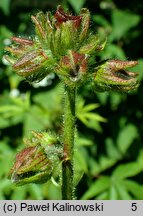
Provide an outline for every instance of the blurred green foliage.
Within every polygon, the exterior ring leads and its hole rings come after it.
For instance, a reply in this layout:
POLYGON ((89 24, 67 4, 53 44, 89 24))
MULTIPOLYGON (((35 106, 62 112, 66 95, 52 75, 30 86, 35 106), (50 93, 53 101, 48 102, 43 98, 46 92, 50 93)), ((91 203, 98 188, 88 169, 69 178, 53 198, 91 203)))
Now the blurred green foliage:
POLYGON ((106 0, 81 0, 77 1, 73 0, 58 0, 54 1, 42 0, 6 0, 4 1, 0 0, 0 199, 61 199, 60 188, 53 179, 42 185, 35 185, 33 184, 20 187, 15 187, 7 177, 15 156, 18 151, 24 147, 23 141, 23 137, 28 136, 31 130, 53 130, 60 134, 62 129, 63 99, 63 89, 58 79, 54 74, 50 74, 48 77, 38 84, 31 85, 17 76, 7 64, 3 58, 4 51, 4 47, 10 43, 10 39, 12 35, 22 35, 34 34, 32 25, 30 21, 30 15, 40 10, 55 10, 59 3, 78 14, 82 7, 88 7, 92 13, 92 17, 91 26, 93 30, 102 36, 106 34, 108 38, 105 50, 99 56, 93 56, 93 61, 96 59, 101 60, 109 58, 134 60, 139 60, 139 64, 134 70, 138 72, 141 84, 137 92, 132 94, 106 93, 97 93, 88 89, 88 85, 79 89, 78 92, 76 115, 77 113, 77 122, 75 158, 74 166, 75 170, 74 182, 77 187, 77 199, 143 199, 143 105, 142 90, 143 66, 143 47, 142 43, 143 33, 142 29, 143 21, 142 15, 143 11, 143 4, 141 0, 137 1, 133 0, 129 1, 106 0))

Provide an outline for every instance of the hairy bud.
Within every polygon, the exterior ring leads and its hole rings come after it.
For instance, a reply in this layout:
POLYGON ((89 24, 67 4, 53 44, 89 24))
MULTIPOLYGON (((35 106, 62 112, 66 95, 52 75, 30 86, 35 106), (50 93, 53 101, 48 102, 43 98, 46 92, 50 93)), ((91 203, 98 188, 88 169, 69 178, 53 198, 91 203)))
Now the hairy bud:
POLYGON ((33 132, 33 136, 32 139, 26 141, 28 145, 28 147, 27 147, 17 154, 15 162, 9 174, 9 176, 13 182, 17 185, 23 185, 29 183, 44 183, 48 180, 49 180, 52 174, 52 173, 59 163, 62 162, 62 149, 60 144, 58 140, 52 135, 51 135, 44 133, 39 133, 33 132))
POLYGON ((133 90, 135 90, 138 86, 138 82, 136 78, 137 74, 126 70, 127 69, 136 65, 137 65, 138 62, 136 61, 127 61, 113 60, 109 60, 107 61, 106 61, 96 68, 95 76, 94 81, 95 89, 98 91, 107 91, 114 90, 122 92, 127 92, 133 90))

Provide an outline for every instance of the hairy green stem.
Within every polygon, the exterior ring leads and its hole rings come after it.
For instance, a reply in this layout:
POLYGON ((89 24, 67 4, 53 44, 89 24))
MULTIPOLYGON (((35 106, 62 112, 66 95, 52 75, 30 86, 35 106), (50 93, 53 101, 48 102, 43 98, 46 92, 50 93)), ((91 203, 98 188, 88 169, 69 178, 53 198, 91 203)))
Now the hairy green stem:
POLYGON ((65 90, 65 101, 64 120, 64 135, 63 139, 64 149, 65 160, 62 165, 62 199, 65 200, 72 200, 74 197, 73 175, 73 160, 74 144, 75 126, 75 100, 76 90, 68 87, 66 85, 65 90))

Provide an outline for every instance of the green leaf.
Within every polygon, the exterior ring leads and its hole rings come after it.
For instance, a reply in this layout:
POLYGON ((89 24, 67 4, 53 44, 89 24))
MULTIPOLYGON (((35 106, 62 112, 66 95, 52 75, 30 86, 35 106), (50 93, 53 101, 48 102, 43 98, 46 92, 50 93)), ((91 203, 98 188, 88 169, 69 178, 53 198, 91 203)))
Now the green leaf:
POLYGON ((118 200, 119 198, 119 196, 116 188, 114 184, 112 184, 109 191, 109 199, 112 200, 118 200))
POLYGON ((77 134, 75 138, 75 145, 80 146, 89 146, 93 145, 93 141, 89 138, 86 136, 81 135, 83 134, 77 134))
POLYGON ((4 117, 7 118, 14 116, 20 113, 22 113, 23 109, 22 111, 22 108, 14 105, 4 105, 0 107, 0 113, 3 114, 4 117))
POLYGON ((123 181, 123 184, 130 193, 134 195, 134 199, 138 199, 143 200, 143 185, 140 185, 136 182, 132 180, 127 180, 127 179, 123 181))
POLYGON ((24 135, 30 134, 29 133, 29 131, 34 130, 45 130, 45 128, 50 128, 50 124, 49 115, 47 115, 47 114, 44 110, 39 107, 35 105, 33 105, 30 110, 29 112, 25 113, 23 122, 24 124, 24 135))
POLYGON ((102 157, 101 155, 99 160, 100 168, 100 172, 101 172, 113 166, 113 165, 118 161, 112 158, 110 158, 106 156, 102 155, 102 157))
POLYGON ((117 139, 117 145, 119 149, 122 154, 125 154, 126 152, 133 142, 136 137, 137 139, 138 135, 137 128, 133 125, 131 124, 129 124, 123 128, 120 132, 117 139))
POLYGON ((83 200, 90 199, 101 193, 109 188, 111 183, 110 180, 110 178, 106 176, 103 176, 101 177, 93 183, 90 187, 85 193, 82 197, 81 199, 83 200))
POLYGON ((110 36, 110 39, 114 40, 114 39, 118 40, 122 37, 132 28, 138 24, 140 20, 140 16, 136 14, 131 13, 129 12, 116 9, 115 8, 112 12, 113 31, 110 36))
POLYGON ((83 176, 83 174, 87 172, 87 164, 86 159, 84 155, 81 150, 76 150, 74 153, 74 186, 76 186, 79 182, 83 176))
POLYGON ((9 15, 10 9, 10 4, 11 0, 6 0, 2 1, 2 0, 0 2, 0 7, 3 11, 5 14, 5 15, 9 15))
POLYGON ((71 5, 75 11, 76 12, 78 13, 83 6, 86 0, 77 0, 79 1, 72 0, 68 0, 68 1, 71 5))
POLYGON ((84 112, 88 112, 93 110, 99 107, 101 105, 97 104, 93 103, 95 104, 91 104, 84 106, 83 110, 84 112))
POLYGON ((143 59, 138 59, 138 64, 134 67, 131 69, 131 71, 138 72, 138 78, 140 81, 143 80, 143 69, 142 71, 143 65, 143 59))
POLYGON ((11 197, 12 200, 17 200, 15 199, 22 200, 25 198, 26 194, 26 186, 25 188, 21 187, 16 187, 11 197))
POLYGON ((106 191, 100 194, 95 198, 98 200, 109 200, 109 191, 106 191))
POLYGON ((88 119, 90 119, 101 122, 106 122, 107 120, 103 117, 96 113, 84 113, 83 116, 88 119))
POLYGON ((110 46, 105 46, 107 47, 103 50, 105 51, 100 54, 103 61, 105 59, 117 58, 121 58, 119 59, 124 60, 126 57, 124 52, 122 48, 114 44, 110 44, 110 46))
POLYGON ((108 157, 109 157, 118 161, 121 157, 121 154, 117 148, 115 144, 111 138, 107 138, 105 141, 106 146, 106 150, 108 157))
POLYGON ((137 162, 130 162, 132 163, 128 163, 126 164, 120 165, 114 170, 112 174, 112 178, 117 180, 124 179, 130 177, 136 176, 138 174, 143 171, 143 167, 142 164, 141 164, 137 162))
POLYGON ((124 187, 123 183, 122 185, 122 180, 121 182, 116 182, 116 188, 119 195, 119 199, 124 200, 131 200, 132 198, 128 192, 126 188, 127 187, 124 187))
POLYGON ((94 103, 92 104, 85 105, 85 103, 84 99, 80 97, 77 102, 76 115, 79 120, 88 127, 98 131, 99 132, 103 131, 102 130, 102 129, 99 124, 99 122, 106 122, 106 119, 98 114, 91 111, 99 107, 99 104, 94 103))

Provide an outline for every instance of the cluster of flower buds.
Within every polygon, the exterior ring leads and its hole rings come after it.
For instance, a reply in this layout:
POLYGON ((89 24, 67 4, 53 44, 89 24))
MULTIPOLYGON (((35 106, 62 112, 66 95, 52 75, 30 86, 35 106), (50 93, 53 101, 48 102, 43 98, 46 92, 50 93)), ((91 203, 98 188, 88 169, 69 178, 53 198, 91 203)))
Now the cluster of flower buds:
POLYGON ((57 167, 62 161, 63 159, 62 152, 62 148, 58 139, 56 139, 54 135, 48 134, 44 132, 42 133, 33 132, 33 136, 31 140, 26 140, 27 147, 17 154, 15 162, 9 174, 9 178, 17 185, 23 185, 29 183, 44 183, 51 178, 52 175, 54 171, 57 167))
POLYGON ((30 82, 39 81, 45 77, 51 72, 55 72, 66 84, 71 85, 76 85, 84 80, 84 78, 88 71, 89 61, 90 55, 103 49, 105 45, 105 41, 101 43, 98 36, 92 34, 89 30, 90 18, 90 14, 88 9, 83 8, 78 16, 72 16, 69 12, 65 12, 61 6, 58 7, 54 15, 49 12, 45 14, 42 12, 37 13, 37 15, 30 17, 35 25, 35 35, 33 38, 29 39, 17 37, 13 37, 12 40, 13 42, 10 47, 6 47, 6 50, 12 55, 6 55, 6 59, 11 63, 13 68, 17 73, 19 75, 25 78, 30 82))

